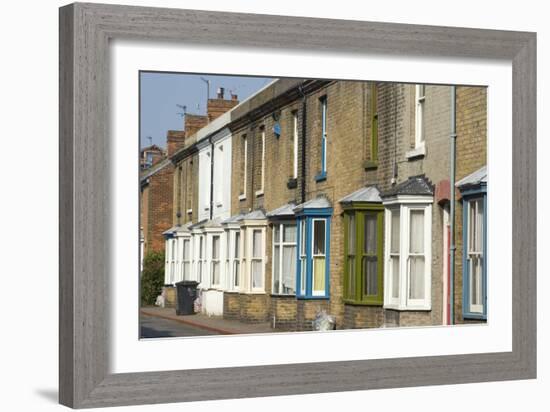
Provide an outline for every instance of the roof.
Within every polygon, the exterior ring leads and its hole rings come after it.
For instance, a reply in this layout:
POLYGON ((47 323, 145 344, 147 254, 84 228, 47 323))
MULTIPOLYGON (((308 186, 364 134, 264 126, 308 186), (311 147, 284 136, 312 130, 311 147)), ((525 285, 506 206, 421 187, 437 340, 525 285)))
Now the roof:
POLYGON ((487 169, 485 165, 483 167, 474 172, 460 180, 456 183, 456 187, 472 186, 479 185, 483 183, 487 183, 487 169))
POLYGON ((264 211, 260 209, 257 209, 243 216, 242 220, 261 220, 266 219, 266 215, 264 211))
POLYGON ((230 217, 222 221, 221 224, 234 224, 238 223, 243 219, 244 215, 244 214, 240 213, 242 214, 237 214, 230 217))
POLYGON ((305 202, 297 206, 293 209, 294 213, 301 211, 305 209, 318 209, 331 208, 332 206, 330 202, 326 197, 321 195, 315 198, 305 202))
POLYGON ((221 225, 221 218, 215 218, 213 219, 206 219, 199 222, 191 226, 190 225, 190 229, 196 229, 215 228, 219 228, 221 225))
POLYGON ((164 235, 168 235, 176 233, 184 233, 189 232, 189 229, 192 225, 191 221, 182 225, 175 225, 170 228, 162 233, 164 235))
POLYGON ((379 190, 374 186, 368 186, 360 189, 350 194, 339 200, 340 203, 369 202, 367 203, 381 203, 382 201, 379 190))
POLYGON ((381 197, 387 197, 405 195, 426 195, 433 196, 434 192, 434 187, 430 181, 424 175, 410 176, 406 181, 400 183, 381 194, 381 197))
POLYGON ((267 213, 266 215, 268 218, 273 217, 278 217, 291 216, 295 215, 293 210, 296 206, 296 204, 292 202, 290 202, 286 204, 267 213))
POLYGON ((157 172, 161 170, 172 163, 170 159, 164 159, 164 160, 147 169, 142 173, 140 175, 140 182, 142 183, 150 177, 157 173, 157 172))

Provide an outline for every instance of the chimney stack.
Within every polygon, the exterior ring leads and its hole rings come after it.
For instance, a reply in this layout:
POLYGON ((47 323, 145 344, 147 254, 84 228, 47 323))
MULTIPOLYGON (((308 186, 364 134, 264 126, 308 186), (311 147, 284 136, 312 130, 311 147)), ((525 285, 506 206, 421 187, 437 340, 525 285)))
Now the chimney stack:
POLYGON ((231 93, 231 98, 227 100, 224 97, 225 91, 225 87, 219 87, 217 91, 217 98, 213 99, 208 99, 207 106, 207 111, 208 121, 212 121, 214 120, 234 107, 239 103, 238 98, 236 94, 231 93))

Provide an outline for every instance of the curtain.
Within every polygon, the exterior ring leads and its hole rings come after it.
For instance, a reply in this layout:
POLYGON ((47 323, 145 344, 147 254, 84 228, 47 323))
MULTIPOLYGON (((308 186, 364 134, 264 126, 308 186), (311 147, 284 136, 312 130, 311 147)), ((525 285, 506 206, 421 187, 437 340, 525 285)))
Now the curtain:
POLYGON ((283 246, 283 266, 282 271, 283 293, 295 293, 295 285, 296 263, 296 246, 283 246))
POLYGON ((326 273, 325 268, 325 257, 324 256, 320 257, 313 257, 313 291, 320 291, 325 292, 325 277, 326 273))

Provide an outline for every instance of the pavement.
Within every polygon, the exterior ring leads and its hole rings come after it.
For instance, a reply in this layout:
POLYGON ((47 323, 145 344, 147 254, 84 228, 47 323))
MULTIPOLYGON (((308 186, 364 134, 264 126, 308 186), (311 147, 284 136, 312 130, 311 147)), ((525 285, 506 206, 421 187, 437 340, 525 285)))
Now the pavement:
POLYGON ((152 335, 173 336, 190 336, 215 335, 251 334, 276 332, 268 322, 257 324, 249 324, 243 323, 237 320, 227 320, 220 316, 208 316, 203 314, 183 315, 176 315, 175 308, 148 307, 140 308, 140 322, 142 329, 142 337, 162 337, 152 335), (152 336, 143 336, 144 331, 146 334, 152 336))

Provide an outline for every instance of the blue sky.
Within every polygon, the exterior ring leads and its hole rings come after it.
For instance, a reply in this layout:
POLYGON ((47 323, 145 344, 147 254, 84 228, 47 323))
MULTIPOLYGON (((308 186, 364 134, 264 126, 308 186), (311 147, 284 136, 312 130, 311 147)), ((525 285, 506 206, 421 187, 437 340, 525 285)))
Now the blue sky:
POLYGON ((146 136, 152 136, 152 143, 164 148, 166 144, 166 131, 171 130, 183 130, 183 120, 179 113, 183 110, 176 105, 186 105, 188 113, 199 114, 206 114, 206 84, 200 77, 210 80, 210 98, 215 97, 218 87, 225 87, 225 98, 230 98, 231 91, 238 95, 238 99, 242 101, 269 83, 273 79, 254 77, 206 75, 161 73, 142 72, 140 76, 141 96, 140 147, 148 146, 151 142, 146 136))

